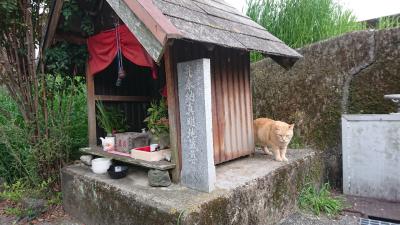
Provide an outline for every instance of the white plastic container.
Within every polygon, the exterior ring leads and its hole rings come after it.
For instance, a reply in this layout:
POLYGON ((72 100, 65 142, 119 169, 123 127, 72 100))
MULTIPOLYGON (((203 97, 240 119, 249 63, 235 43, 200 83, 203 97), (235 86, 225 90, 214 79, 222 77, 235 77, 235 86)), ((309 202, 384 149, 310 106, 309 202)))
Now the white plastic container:
POLYGON ((153 152, 149 152, 132 149, 131 152, 131 157, 135 159, 138 159, 146 161, 150 161, 154 162, 155 161, 159 161, 163 160, 167 158, 171 159, 171 151, 168 149, 153 152))
POLYGON ((106 173, 109 168, 111 165, 111 159, 105 158, 96 158, 91 161, 92 163, 92 167, 91 167, 93 172, 97 174, 102 174, 106 173))

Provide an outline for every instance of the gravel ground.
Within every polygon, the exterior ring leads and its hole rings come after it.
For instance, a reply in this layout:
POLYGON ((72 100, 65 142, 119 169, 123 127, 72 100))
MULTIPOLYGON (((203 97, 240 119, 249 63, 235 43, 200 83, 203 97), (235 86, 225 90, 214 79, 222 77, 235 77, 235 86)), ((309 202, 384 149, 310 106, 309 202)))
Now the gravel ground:
POLYGON ((291 215, 287 218, 280 222, 279 225, 358 225, 359 218, 354 216, 345 215, 338 218, 333 219, 329 218, 323 216, 319 217, 312 215, 297 212, 291 215))

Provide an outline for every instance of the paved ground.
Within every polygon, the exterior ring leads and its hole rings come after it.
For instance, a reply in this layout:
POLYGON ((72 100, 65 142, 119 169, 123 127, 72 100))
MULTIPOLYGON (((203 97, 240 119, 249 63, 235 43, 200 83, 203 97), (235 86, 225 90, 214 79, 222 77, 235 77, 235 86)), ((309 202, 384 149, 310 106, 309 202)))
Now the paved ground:
POLYGON ((318 217, 316 216, 298 212, 289 216, 289 217, 282 221, 279 225, 358 225, 359 218, 355 217, 356 216, 349 216, 347 215, 332 219, 333 218, 329 218, 322 216, 318 217))
POLYGON ((358 214, 363 217, 370 216, 389 219, 396 221, 400 221, 400 202, 391 202, 380 200, 368 198, 359 197, 351 196, 346 196, 346 200, 351 207, 351 209, 354 213, 358 214))

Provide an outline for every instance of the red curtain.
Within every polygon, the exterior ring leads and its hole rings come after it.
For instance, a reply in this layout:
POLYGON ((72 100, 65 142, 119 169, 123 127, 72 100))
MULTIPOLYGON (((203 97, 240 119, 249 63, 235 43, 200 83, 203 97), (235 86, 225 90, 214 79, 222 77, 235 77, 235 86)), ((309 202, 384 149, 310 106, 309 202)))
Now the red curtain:
MULTIPOLYGON (((111 29, 92 36, 88 38, 87 42, 89 54, 89 74, 94 75, 99 72, 103 70, 111 64, 115 58, 117 54, 116 33, 116 29, 111 29)), ((140 66, 146 67, 150 67, 152 70, 152 75, 155 80, 157 78, 156 71, 156 67, 155 63, 132 33, 129 30, 125 25, 120 25, 118 28, 120 39, 120 43, 123 56, 133 63, 140 66)))

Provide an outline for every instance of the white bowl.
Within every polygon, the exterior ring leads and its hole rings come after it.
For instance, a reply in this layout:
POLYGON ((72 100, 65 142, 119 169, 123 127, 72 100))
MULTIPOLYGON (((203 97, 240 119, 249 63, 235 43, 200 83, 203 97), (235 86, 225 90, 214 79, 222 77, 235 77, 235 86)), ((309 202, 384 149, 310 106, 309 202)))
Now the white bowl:
POLYGON ((111 159, 105 158, 96 158, 91 161, 92 163, 92 167, 91 167, 93 172, 97 174, 102 174, 106 173, 109 168, 111 165, 111 159))

